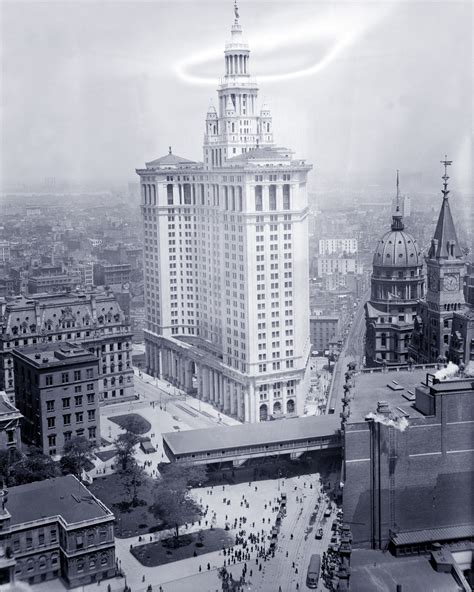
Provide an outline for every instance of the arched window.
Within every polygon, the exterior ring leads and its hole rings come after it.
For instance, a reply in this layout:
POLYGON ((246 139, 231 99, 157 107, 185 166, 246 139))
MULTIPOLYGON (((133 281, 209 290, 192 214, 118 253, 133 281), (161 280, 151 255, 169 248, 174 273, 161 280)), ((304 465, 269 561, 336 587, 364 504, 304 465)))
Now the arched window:
POLYGON ((172 184, 168 184, 167 187, 167 204, 169 205, 173 205, 173 186, 172 184))
POLYGON ((266 421, 268 418, 268 408, 266 404, 262 404, 260 407, 259 412, 259 417, 260 421, 266 421))
POLYGON ((289 399, 287 402, 287 413, 294 413, 295 409, 294 399, 289 399))
POLYGON ((289 210, 290 208, 290 185, 286 184, 284 185, 283 186, 283 210, 289 210))

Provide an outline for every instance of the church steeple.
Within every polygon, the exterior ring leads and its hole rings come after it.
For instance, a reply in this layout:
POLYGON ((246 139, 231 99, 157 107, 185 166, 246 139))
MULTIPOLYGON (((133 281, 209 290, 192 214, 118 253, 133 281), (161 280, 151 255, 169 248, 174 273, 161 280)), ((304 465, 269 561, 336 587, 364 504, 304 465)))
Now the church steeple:
POLYGON ((399 180, 399 170, 397 170, 396 185, 396 203, 395 212, 392 217, 392 222, 391 229, 394 231, 398 230, 402 231, 404 228, 403 217, 400 208, 399 180))
POLYGON ((447 167, 452 164, 445 155, 445 160, 440 162, 444 165, 443 186, 442 192, 443 199, 438 221, 428 254, 428 258, 433 259, 461 259, 463 255, 460 248, 450 208, 448 194, 449 196, 448 183, 449 177, 447 174, 447 167))

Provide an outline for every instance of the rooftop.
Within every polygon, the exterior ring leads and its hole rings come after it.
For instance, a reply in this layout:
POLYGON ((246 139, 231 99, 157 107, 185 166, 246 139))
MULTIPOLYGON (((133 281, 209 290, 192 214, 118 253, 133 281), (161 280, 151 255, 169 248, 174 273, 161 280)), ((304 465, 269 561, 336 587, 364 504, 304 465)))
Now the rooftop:
POLYGON ((110 517, 114 515, 72 475, 65 476, 22 485, 10 488, 6 506, 12 517, 11 524, 16 525, 41 519, 60 515, 67 524, 73 524, 87 520, 91 520, 103 517, 110 517))
POLYGON ((325 415, 286 419, 234 426, 228 426, 217 428, 209 428, 166 433, 162 436, 175 455, 206 451, 215 451, 225 449, 263 445, 271 442, 282 443, 294 440, 303 440, 316 437, 331 436, 340 428, 340 418, 335 415, 325 415))
POLYGON ((87 350, 78 345, 70 343, 57 344, 47 343, 13 350, 14 354, 19 357, 25 359, 31 364, 38 368, 45 368, 70 365, 71 361, 76 363, 81 362, 98 362, 98 358, 87 350))
POLYGON ((354 550, 351 557, 351 592, 393 592, 398 584, 402 585, 403 592, 418 592, 422 590, 430 590, 430 592, 459 592, 459 587, 451 574, 436 572, 430 563, 428 556, 422 556, 397 558, 388 553, 380 551, 364 550, 354 550))
MULTIPOLYGON (((371 372, 367 371, 355 374, 355 386, 353 390, 354 397, 350 404, 351 414, 348 423, 363 421, 366 415, 371 412, 376 412, 378 401, 387 401, 391 409, 406 414, 407 418, 422 418, 426 416, 414 407, 415 397, 415 391, 417 387, 429 388, 436 392, 455 392, 473 388, 473 379, 463 379, 457 378, 450 380, 445 380, 427 387, 426 382, 427 374, 434 374, 437 366, 432 367, 415 368, 411 370, 404 366, 383 371, 379 369, 371 372)), ((342 392, 338 397, 342 398, 342 392)))

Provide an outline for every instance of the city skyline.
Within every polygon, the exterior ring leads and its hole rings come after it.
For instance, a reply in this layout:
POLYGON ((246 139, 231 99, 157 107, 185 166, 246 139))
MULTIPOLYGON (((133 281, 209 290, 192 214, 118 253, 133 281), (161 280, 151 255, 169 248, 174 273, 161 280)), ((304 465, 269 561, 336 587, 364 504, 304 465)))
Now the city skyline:
MULTIPOLYGON (((105 183, 134 181, 130 171, 145 159, 165 153, 171 143, 174 153, 200 160, 201 120, 222 70, 222 53, 232 2, 122 3, 69 2, 64 4, 1 3, 3 37, 2 152, 0 176, 3 186, 21 181, 33 183, 54 176, 75 181, 105 183), (133 13, 147 15, 130 28, 133 13), (192 27, 199 22, 199 35, 193 34, 192 27), (176 24, 181 34, 176 44, 176 24), (17 35, 19 25, 27 34, 17 35)), ((278 4, 278 11, 269 4, 240 2, 240 16, 254 54, 253 67, 263 98, 267 98, 275 120, 275 133, 281 145, 289 145, 313 162, 319 175, 310 175, 310 191, 323 182, 341 184, 354 177, 390 186, 393 170, 399 168, 402 174, 422 173, 422 186, 430 190, 438 187, 437 161, 446 152, 456 161, 456 192, 470 192, 471 177, 469 132, 470 110, 470 3, 367 3, 360 5, 305 3, 278 4), (289 21, 293 24, 289 35, 284 28, 289 21), (456 36, 446 35, 446 31, 455 29, 456 36)))

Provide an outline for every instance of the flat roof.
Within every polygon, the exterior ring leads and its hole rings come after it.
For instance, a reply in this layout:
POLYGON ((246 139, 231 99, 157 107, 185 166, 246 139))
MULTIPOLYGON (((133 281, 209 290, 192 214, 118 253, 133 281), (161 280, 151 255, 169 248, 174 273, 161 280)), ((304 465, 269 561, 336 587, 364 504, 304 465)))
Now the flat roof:
POLYGON ((66 523, 71 524, 103 517, 114 516, 89 490, 72 475, 43 480, 9 488, 6 508, 11 514, 11 524, 16 525, 58 515, 62 516, 66 523))
POLYGON ((65 342, 61 344, 57 343, 51 344, 40 344, 23 348, 16 348, 12 351, 17 357, 25 359, 31 364, 39 368, 44 368, 70 365, 72 361, 78 363, 83 362, 98 363, 98 358, 92 353, 80 346, 69 342, 65 342))
MULTIPOLYGON (((410 401, 409 398, 413 398, 416 388, 432 389, 436 392, 454 392, 473 389, 473 380, 456 378, 442 381, 434 385, 426 386, 426 375, 435 373, 437 369, 429 368, 416 368, 409 370, 407 366, 384 371, 379 370, 372 372, 361 372, 355 375, 354 381, 355 385, 353 390, 354 396, 350 404, 351 414, 347 423, 362 422, 366 415, 377 410, 377 401, 387 401, 393 412, 398 408, 403 411, 411 418, 423 418, 426 416, 414 407, 414 400, 410 401)), ((342 398, 343 393, 334 393, 338 399, 342 398)))
MULTIPOLYGON (((364 421, 365 416, 371 412, 376 412, 378 401, 387 401, 392 411, 398 407, 404 411, 411 417, 424 417, 412 404, 406 397, 412 397, 409 391, 414 394, 415 388, 424 384, 428 370, 417 369, 410 371, 406 370, 396 371, 361 372, 355 375, 354 397, 350 404, 351 414, 347 423, 364 421), (394 387, 400 390, 395 390, 387 385, 394 387)), ((335 394, 342 399, 343 393, 335 394)))
POLYGON ((352 592, 394 592, 397 583, 401 585, 404 592, 418 592, 422 590, 430 590, 430 592, 459 592, 459 587, 453 576, 448 573, 436 572, 429 561, 429 556, 401 557, 396 557, 382 551, 356 549, 351 554, 351 578, 350 583, 352 592))
POLYGON ((340 428, 340 418, 335 415, 312 416, 299 418, 292 418, 233 426, 225 426, 192 430, 187 430, 179 432, 170 432, 163 434, 163 439, 175 455, 186 454, 205 451, 212 451, 262 445, 270 443, 282 443, 295 440, 305 440, 316 437, 333 436, 340 428))

